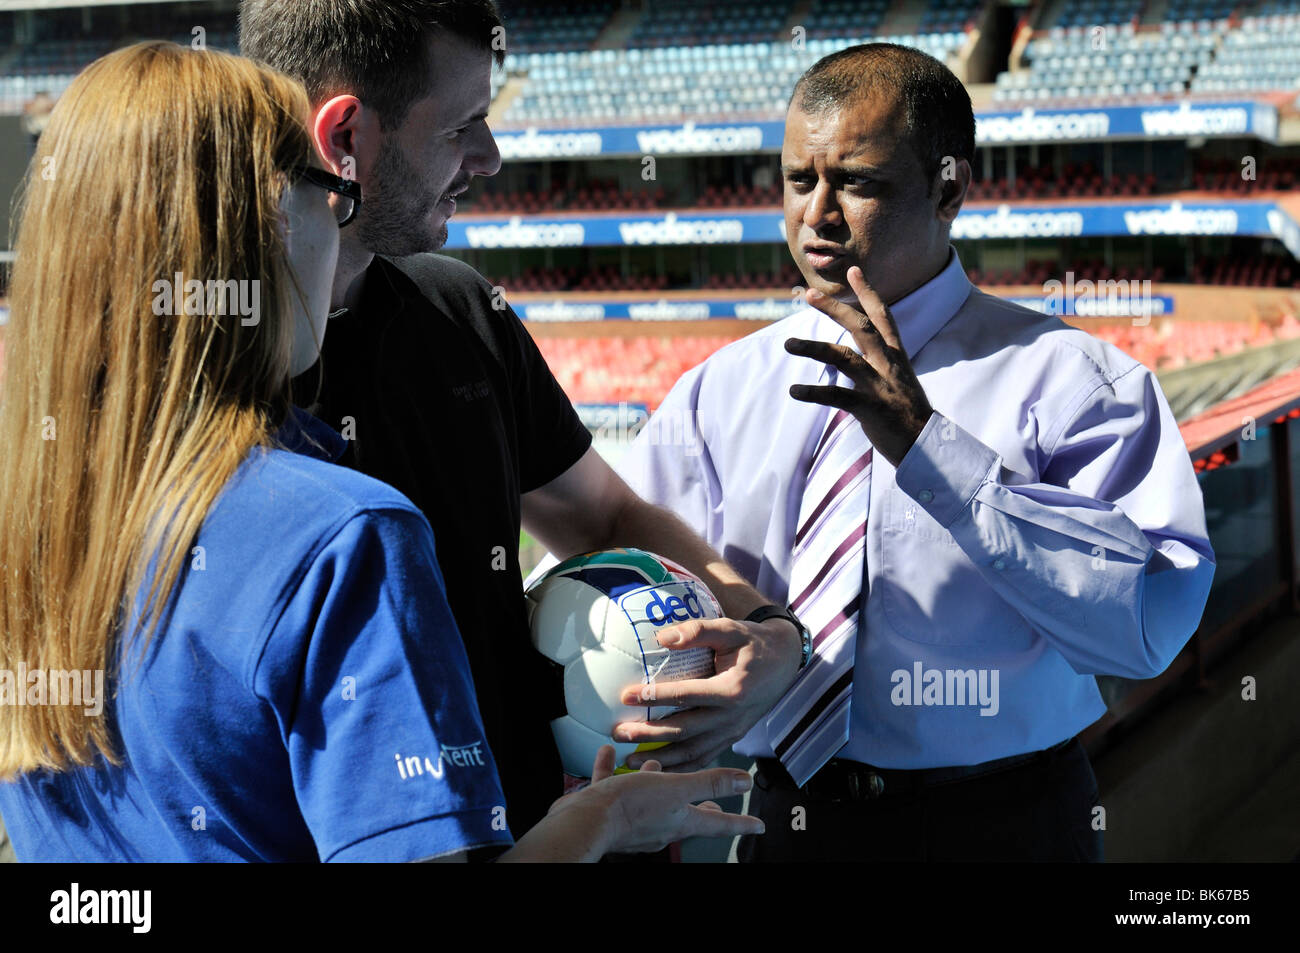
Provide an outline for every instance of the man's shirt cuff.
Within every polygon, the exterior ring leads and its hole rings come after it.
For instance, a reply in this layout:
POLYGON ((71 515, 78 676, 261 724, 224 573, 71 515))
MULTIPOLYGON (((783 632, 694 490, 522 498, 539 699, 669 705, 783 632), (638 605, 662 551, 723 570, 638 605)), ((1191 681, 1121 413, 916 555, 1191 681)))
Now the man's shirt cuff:
POLYGON ((919 503, 945 529, 968 507, 976 492, 1000 459, 998 454, 969 433, 935 410, 915 442, 896 468, 895 480, 898 487, 919 503))

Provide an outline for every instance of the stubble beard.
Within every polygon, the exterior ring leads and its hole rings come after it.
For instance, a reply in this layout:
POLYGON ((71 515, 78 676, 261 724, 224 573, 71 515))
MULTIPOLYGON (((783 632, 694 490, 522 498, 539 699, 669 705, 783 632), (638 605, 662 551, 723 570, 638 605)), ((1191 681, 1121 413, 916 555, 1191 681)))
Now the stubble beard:
POLYGON ((445 221, 434 233, 427 223, 428 211, 437 201, 437 197, 409 193, 410 185, 420 181, 419 171, 406 160, 399 149, 386 140, 381 145, 371 178, 370 196, 363 196, 362 210, 358 218, 358 236, 363 246, 374 254, 398 257, 439 250, 447 243, 448 233, 445 221))

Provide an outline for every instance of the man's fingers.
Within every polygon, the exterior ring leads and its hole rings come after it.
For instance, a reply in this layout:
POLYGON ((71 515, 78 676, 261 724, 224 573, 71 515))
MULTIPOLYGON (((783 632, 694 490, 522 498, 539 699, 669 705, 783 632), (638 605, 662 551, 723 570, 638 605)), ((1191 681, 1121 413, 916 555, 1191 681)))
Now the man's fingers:
POLYGON ((789 387, 789 393, 792 398, 800 401, 819 404, 849 411, 861 420, 869 410, 864 392, 842 387, 823 385, 810 385, 794 384, 789 387))
POLYGON ((593 784, 613 775, 615 770, 616 758, 615 748, 611 745, 606 744, 601 746, 596 755, 591 778, 593 784))
POLYGON ((640 722, 623 722, 615 726, 613 736, 616 741, 627 743, 667 742, 671 744, 697 736, 709 730, 712 723, 717 717, 717 713, 706 710, 689 710, 675 713, 662 719, 640 722))
POLYGON ((730 743, 723 742, 715 746, 701 755, 692 758, 678 765, 674 765, 671 769, 671 773, 683 774, 707 769, 710 765, 714 764, 722 753, 730 748, 730 743))
POLYGON ((861 387, 873 387, 880 379, 880 373, 868 363, 864 357, 846 346, 797 338, 786 339, 785 348, 788 353, 816 360, 834 367, 861 387))
POLYGON ((850 286, 857 296, 866 316, 878 332, 886 345, 902 351, 901 339, 891 312, 867 281, 861 268, 856 265, 848 269, 847 275, 850 286))
POLYGON ((808 304, 825 314, 851 334, 855 343, 867 361, 878 368, 886 366, 887 360, 883 350, 884 340, 876 323, 867 315, 852 306, 814 290, 810 290, 806 297, 808 304))
POLYGON ((730 837, 740 835, 756 835, 765 833, 765 827, 761 819, 746 814, 734 814, 706 809, 702 805, 690 807, 690 819, 687 825, 690 829, 690 833, 683 836, 710 837, 730 837))
POLYGON ((719 707, 735 700, 734 678, 725 673, 704 679, 686 679, 671 681, 656 681, 626 688, 621 697, 622 704, 629 706, 719 707))
POLYGON ((693 710, 691 711, 678 711, 666 718, 659 718, 649 722, 624 722, 614 725, 614 740, 632 744, 642 745, 652 741, 666 741, 670 744, 700 735, 707 731, 716 716, 715 712, 693 710))
POLYGON ((749 636, 743 626, 734 620, 725 618, 686 621, 667 627, 655 637, 660 645, 675 651, 703 647, 707 647, 724 652, 733 650, 745 644, 749 636))
POLYGON ((681 773, 705 769, 731 745, 736 735, 717 730, 705 733, 693 738, 655 749, 653 755, 633 753, 626 760, 629 768, 636 768, 647 756, 659 760, 666 772, 681 773))
POLYGON ((746 770, 719 767, 676 775, 678 786, 675 791, 680 797, 693 803, 704 801, 714 801, 746 793, 752 786, 752 778, 746 770))

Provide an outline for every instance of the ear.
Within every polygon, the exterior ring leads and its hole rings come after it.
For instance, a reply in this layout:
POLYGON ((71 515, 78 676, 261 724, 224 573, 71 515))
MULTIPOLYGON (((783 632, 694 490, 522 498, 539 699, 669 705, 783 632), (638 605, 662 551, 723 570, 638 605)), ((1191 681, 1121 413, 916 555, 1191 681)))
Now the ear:
POLYGON ((949 156, 944 158, 937 176, 938 194, 937 217, 950 224, 957 216, 963 204, 973 175, 969 161, 963 158, 949 156))
POLYGON ((337 96, 327 101, 316 110, 309 125, 315 147, 328 168, 338 175, 365 183, 364 170, 368 170, 379 145, 379 125, 374 112, 364 107, 357 97, 345 94, 337 96))

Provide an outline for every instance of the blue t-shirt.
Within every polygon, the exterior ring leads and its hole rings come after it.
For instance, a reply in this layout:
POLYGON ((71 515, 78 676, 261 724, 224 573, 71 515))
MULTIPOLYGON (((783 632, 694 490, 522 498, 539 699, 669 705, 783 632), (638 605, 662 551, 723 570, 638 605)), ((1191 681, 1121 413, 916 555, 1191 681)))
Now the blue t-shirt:
POLYGON ((104 703, 124 766, 101 764, 64 773, 33 772, 0 787, 0 810, 20 861, 405 861, 512 842, 494 760, 485 740, 463 646, 448 605, 428 522, 405 496, 379 481, 333 464, 346 445, 339 433, 297 408, 278 436, 292 449, 254 450, 225 488, 205 521, 142 666, 139 638, 127 649, 117 693, 104 703))

